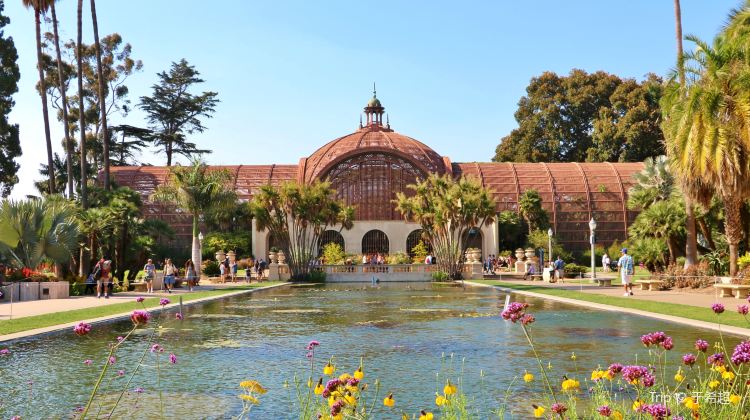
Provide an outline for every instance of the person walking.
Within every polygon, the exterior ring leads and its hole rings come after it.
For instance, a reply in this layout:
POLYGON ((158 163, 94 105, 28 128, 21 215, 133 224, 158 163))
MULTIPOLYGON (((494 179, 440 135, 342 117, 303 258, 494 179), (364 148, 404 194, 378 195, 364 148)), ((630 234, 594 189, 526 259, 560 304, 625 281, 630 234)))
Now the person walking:
POLYGON ((606 272, 610 272, 611 270, 611 260, 607 252, 602 257, 602 261, 603 271, 606 272))
POLYGON ((230 266, 231 276, 231 280, 233 284, 236 281, 238 272, 238 264, 235 260, 230 266))
POLYGON ((558 256, 556 260, 555 259, 553 267, 554 269, 554 275, 555 279, 561 283, 564 283, 564 268, 565 264, 563 260, 562 260, 560 256, 558 256))
POLYGON ((632 277, 634 270, 634 262, 632 256, 628 255, 628 249, 624 247, 621 251, 621 256, 618 261, 617 266, 619 270, 622 283, 625 291, 624 296, 633 296, 632 287, 632 277))
POLYGON ((193 262, 190 258, 185 265, 185 275, 188 285, 189 289, 192 293, 194 287, 197 285, 197 273, 193 262))
POLYGON ((227 268, 223 261, 219 263, 220 277, 219 279, 221 283, 225 283, 226 276, 227 272, 227 268))
POLYGON ((169 258, 165 260, 164 269, 164 286, 168 293, 172 293, 172 290, 175 282, 176 268, 172 262, 169 258))
POLYGON ((153 281, 156 275, 156 268, 153 263, 152 259, 149 258, 143 269, 145 274, 144 278, 147 288, 147 293, 153 293, 153 281))

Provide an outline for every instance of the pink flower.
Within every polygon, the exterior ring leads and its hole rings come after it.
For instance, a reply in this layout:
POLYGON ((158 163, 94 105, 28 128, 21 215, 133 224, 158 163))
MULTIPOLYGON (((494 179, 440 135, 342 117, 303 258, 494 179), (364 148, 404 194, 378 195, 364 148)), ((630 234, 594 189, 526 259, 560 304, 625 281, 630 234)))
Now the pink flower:
POLYGON ((720 314, 724 312, 725 308, 723 304, 719 303, 716 303, 712 305, 711 308, 716 314, 720 314))
POLYGON ((108 360, 108 361, 110 365, 114 365, 116 362, 116 357, 114 356, 110 356, 108 360))
POLYGON ((136 300, 137 303, 141 303, 145 301, 145 298, 141 296, 139 297, 137 297, 136 300))
POLYGON ((150 313, 144 310, 136 310, 132 312, 131 317, 131 321, 136 325, 147 324, 150 318, 150 313))
POLYGON ((564 405, 559 403, 556 403, 551 406, 551 410, 555 413, 559 415, 562 415, 568 409, 564 405))
POLYGON ((118 376, 123 376, 125 375, 125 371, 123 370, 118 370, 117 375, 118 376))
POLYGON ((723 353, 715 353, 707 358, 707 362, 715 366, 723 366, 725 361, 725 357, 723 353))
POLYGON ((685 354, 682 359, 684 364, 688 366, 692 366, 695 364, 696 360, 696 356, 692 354, 685 354))
POLYGON ((170 300, 166 298, 161 298, 159 302, 160 305, 163 306, 168 305, 170 302, 170 300))
POLYGON ((520 318, 522 325, 527 325, 532 323, 535 322, 535 318, 533 315, 529 314, 525 314, 520 318))
POLYGON ((734 349, 732 354, 731 359, 734 364, 738 365, 750 362, 750 341, 744 341, 737 345, 734 349))
POLYGON ((525 314, 525 310, 529 305, 526 303, 515 302, 511 302, 501 313, 502 319, 509 320, 515 323, 520 320, 525 314))
POLYGON ((175 314, 175 318, 178 320, 183 320, 183 314, 180 312, 179 312, 175 314))
POLYGON ((708 348, 709 345, 707 341, 701 339, 697 339, 699 340, 696 340, 695 345, 696 350, 703 352, 706 352, 708 348))
POLYGON ((163 350, 163 348, 158 344, 153 344, 150 351, 153 353, 154 352, 162 352, 163 350))
POLYGON ((749 311, 749 309, 747 305, 738 305, 737 310, 739 314, 743 315, 747 315, 749 311))
POLYGON ((175 354, 171 353, 170 353, 169 357, 170 363, 175 364, 177 363, 177 358, 175 354))
POLYGON ((2 349, 0 349, 0 356, 5 356, 10 354, 10 350, 6 348, 2 349))
POLYGON ((601 416, 608 417, 612 414, 612 411, 610 407, 605 405, 606 406, 601 406, 597 408, 597 411, 601 416))
POLYGON ((92 327, 91 325, 83 322, 81 322, 75 326, 73 330, 76 335, 80 336, 84 336, 88 334, 91 331, 92 327))
POLYGON ((143 393, 144 391, 144 389, 140 387, 138 387, 134 389, 134 392, 137 393, 143 393))
POLYGON ((122 342, 125 338, 122 336, 118 336, 117 339, 118 342, 122 342))
POLYGON ((91 359, 87 359, 83 361, 84 364, 88 366, 89 366, 93 363, 91 359))

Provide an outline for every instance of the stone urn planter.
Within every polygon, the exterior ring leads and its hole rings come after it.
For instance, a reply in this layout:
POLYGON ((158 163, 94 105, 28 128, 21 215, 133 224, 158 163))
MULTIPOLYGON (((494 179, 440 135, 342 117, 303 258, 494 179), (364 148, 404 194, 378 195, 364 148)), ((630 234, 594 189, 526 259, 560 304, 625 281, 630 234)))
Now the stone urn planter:
POLYGON ((518 248, 515 252, 516 261, 517 260, 522 260, 524 257, 524 251, 522 248, 518 248))
POLYGON ((229 251, 227 254, 228 259, 229 257, 230 264, 234 264, 236 260, 236 253, 233 251, 229 251))
POLYGON ((269 264, 277 263, 277 254, 278 253, 270 251, 268 256, 269 260, 269 264))
POLYGON ((215 257, 217 261, 217 262, 221 263, 225 260, 226 256, 225 252, 222 250, 220 250, 216 252, 215 257))
POLYGON ((464 255, 466 263, 470 263, 473 262, 472 259, 472 254, 470 249, 468 249, 465 251, 465 255, 464 255))
POLYGON ((534 249, 530 248, 527 248, 525 251, 525 257, 528 259, 530 259, 535 256, 535 253, 534 249))
POLYGON ((474 248, 472 251, 472 254, 473 262, 480 262, 482 257, 482 252, 478 248, 474 248))
POLYGON ((280 250, 277 254, 278 262, 280 264, 286 264, 286 257, 284 252, 280 250))

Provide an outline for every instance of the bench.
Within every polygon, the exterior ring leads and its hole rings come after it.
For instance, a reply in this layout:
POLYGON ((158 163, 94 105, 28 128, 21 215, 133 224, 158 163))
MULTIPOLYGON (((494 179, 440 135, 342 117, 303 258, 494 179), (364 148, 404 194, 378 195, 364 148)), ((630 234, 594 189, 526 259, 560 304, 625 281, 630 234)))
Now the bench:
POLYGON ((715 284, 714 287, 720 290, 720 297, 731 297, 732 295, 737 299, 744 299, 748 297, 748 291, 750 291, 750 285, 726 284, 715 284))
POLYGON ((612 279, 610 278, 597 278, 592 281, 596 282, 599 287, 608 287, 612 286, 612 279))
POLYGON ((655 286, 657 287, 664 283, 663 282, 662 280, 640 280, 635 283, 639 285, 640 285, 640 289, 643 290, 647 290, 651 291, 655 290, 655 286))

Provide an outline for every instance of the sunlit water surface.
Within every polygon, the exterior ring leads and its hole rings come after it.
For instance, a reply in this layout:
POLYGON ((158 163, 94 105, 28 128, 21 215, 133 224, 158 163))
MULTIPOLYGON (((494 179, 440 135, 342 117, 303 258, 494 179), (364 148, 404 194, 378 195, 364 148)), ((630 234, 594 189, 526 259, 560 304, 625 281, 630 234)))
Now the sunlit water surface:
MULTIPOLYGON (((315 381, 321 375, 323 363, 334 355, 338 373, 352 372, 364 359, 366 382, 380 381, 379 402, 390 391, 398 402, 392 411, 377 403, 377 418, 400 418, 401 411, 412 414, 424 408, 434 408, 435 391, 441 389, 446 376, 462 381, 463 388, 475 401, 472 408, 484 419, 500 406, 512 381, 517 378, 508 395, 509 417, 528 418, 533 395, 540 382, 527 386, 518 377, 526 370, 537 373, 538 367, 520 327, 498 317, 506 297, 494 289, 449 287, 424 283, 400 283, 374 287, 357 284, 332 284, 309 287, 282 287, 184 308, 185 321, 175 321, 175 310, 161 315, 162 329, 142 329, 119 350, 117 362, 103 380, 101 404, 94 404, 94 413, 106 413, 121 390, 127 389, 114 417, 156 418, 160 411, 159 389, 165 415, 172 418, 229 418, 242 412, 238 383, 253 378, 269 389, 252 411, 252 418, 295 418, 295 374, 306 382, 310 372, 305 347, 312 339, 322 343, 315 353, 315 381), (155 355, 149 352, 132 382, 125 386, 144 349, 154 342, 164 346, 158 369, 155 355), (178 356, 177 365, 168 364, 169 352, 178 356), (118 378, 120 368, 127 374, 118 378)), ((88 337, 76 337, 70 331, 8 344, 13 354, 0 358, 0 419, 20 415, 24 418, 69 418, 75 408, 85 404, 108 352, 108 344, 131 328, 130 320, 98 325, 88 337), (82 362, 88 358, 95 362, 89 367, 82 362)), ((594 310, 515 295, 514 300, 528 302, 538 321, 531 328, 541 356, 552 364, 554 381, 580 368, 577 378, 584 379, 594 367, 614 362, 631 363, 648 357, 638 338, 644 333, 659 330, 673 336, 676 345, 670 356, 676 360, 700 337, 712 341, 719 338, 713 333, 630 315, 594 310), (569 357, 575 351, 577 362, 569 357)), ((728 345, 738 342, 735 338, 728 338, 728 345)))

